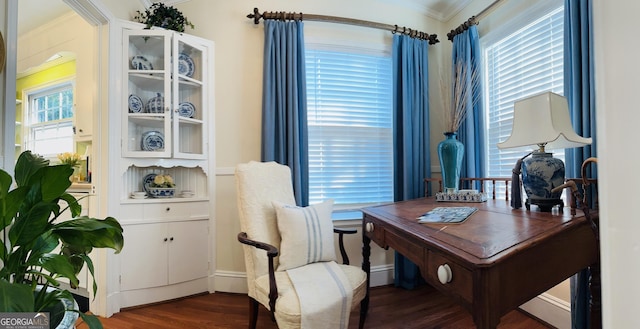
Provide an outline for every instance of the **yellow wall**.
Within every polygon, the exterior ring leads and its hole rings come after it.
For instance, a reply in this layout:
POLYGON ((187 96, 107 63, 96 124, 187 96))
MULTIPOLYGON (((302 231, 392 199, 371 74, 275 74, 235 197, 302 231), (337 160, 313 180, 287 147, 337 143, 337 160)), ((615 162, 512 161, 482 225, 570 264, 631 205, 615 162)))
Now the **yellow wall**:
POLYGON ((76 64, 75 59, 52 67, 16 80, 16 84, 17 98, 21 99, 23 90, 32 88, 58 80, 75 76, 76 72, 76 64))

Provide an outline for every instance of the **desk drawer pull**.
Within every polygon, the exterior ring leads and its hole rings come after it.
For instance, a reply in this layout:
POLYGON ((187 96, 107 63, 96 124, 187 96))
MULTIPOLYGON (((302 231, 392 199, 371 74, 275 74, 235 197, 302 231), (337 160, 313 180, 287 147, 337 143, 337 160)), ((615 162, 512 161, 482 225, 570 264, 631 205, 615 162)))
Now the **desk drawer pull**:
POLYGON ((447 264, 443 264, 438 267, 438 269, 437 273, 439 281, 443 284, 445 284, 449 283, 452 279, 452 272, 450 266, 447 264))
POLYGON ((370 233, 374 231, 374 224, 372 222, 368 222, 365 224, 365 228, 366 232, 370 233))

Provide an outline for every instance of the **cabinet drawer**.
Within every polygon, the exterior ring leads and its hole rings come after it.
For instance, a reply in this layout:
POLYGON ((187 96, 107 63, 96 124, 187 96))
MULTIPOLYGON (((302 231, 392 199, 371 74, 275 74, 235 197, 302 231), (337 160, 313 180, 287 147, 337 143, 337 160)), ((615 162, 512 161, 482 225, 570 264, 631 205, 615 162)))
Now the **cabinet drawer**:
POLYGON ((143 219, 143 206, 136 204, 120 204, 119 209, 119 213, 117 217, 118 221, 134 220, 138 220, 143 219))
POLYGON ((191 217, 191 208, 194 205, 190 203, 156 203, 152 204, 143 204, 143 219, 183 219, 191 217))
POLYGON ((138 221, 143 220, 154 221, 175 220, 204 219, 209 217, 209 204, 206 200, 202 202, 169 202, 157 203, 135 204, 121 204, 118 219, 126 221, 138 221))
POLYGON ((425 255, 425 249, 421 246, 410 241, 391 232, 387 231, 385 234, 385 239, 386 243, 392 246, 397 252, 401 254, 405 257, 409 259, 417 265, 421 267, 424 263, 425 255))
POLYGON ((472 303, 473 279, 472 272, 439 253, 432 251, 428 251, 427 271, 428 281, 435 287, 449 292, 460 297, 468 303, 472 303), (451 274, 450 282, 442 283, 438 277, 438 270, 440 266, 444 266, 448 264, 451 274))

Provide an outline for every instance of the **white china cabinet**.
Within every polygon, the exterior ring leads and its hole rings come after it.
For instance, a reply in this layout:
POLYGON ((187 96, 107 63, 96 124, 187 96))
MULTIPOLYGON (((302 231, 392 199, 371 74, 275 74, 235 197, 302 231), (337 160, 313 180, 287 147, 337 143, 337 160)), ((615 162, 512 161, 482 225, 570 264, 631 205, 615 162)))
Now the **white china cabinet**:
POLYGON ((210 290, 208 278, 213 251, 211 245, 213 221, 213 168, 212 134, 213 119, 213 42, 189 35, 161 29, 150 30, 124 27, 122 37, 123 48, 122 67, 122 100, 118 114, 121 118, 121 150, 119 165, 120 181, 112 183, 119 185, 118 219, 124 228, 125 246, 120 255, 120 307, 127 307, 177 298, 210 290), (157 174, 170 175, 175 183, 175 192, 171 198, 154 198, 148 196, 133 196, 133 192, 147 191, 147 185, 157 174))

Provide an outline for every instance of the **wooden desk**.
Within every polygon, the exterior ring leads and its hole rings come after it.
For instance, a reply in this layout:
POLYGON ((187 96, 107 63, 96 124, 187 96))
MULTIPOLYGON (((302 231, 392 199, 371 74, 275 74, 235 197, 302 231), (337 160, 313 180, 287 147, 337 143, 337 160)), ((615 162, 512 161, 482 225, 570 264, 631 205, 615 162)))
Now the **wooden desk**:
MULTIPOLYGON (((424 198, 363 209, 363 269, 370 278, 370 244, 372 240, 381 247, 394 249, 418 265, 423 278, 436 289, 452 297, 470 311, 477 328, 495 328, 503 315, 561 282, 582 269, 598 262, 598 251, 596 237, 583 213, 573 216, 568 211, 547 213, 522 209, 512 210, 505 200, 492 200, 482 203, 449 203, 437 202, 431 198, 424 198), (419 224, 415 218, 438 206, 475 206, 479 210, 461 224, 419 224), (451 277, 449 282, 442 283, 438 277, 439 268, 446 274, 446 264, 450 269, 451 277)), ((361 305, 361 324, 363 324, 368 310, 369 294, 367 285, 367 294, 361 305)))

